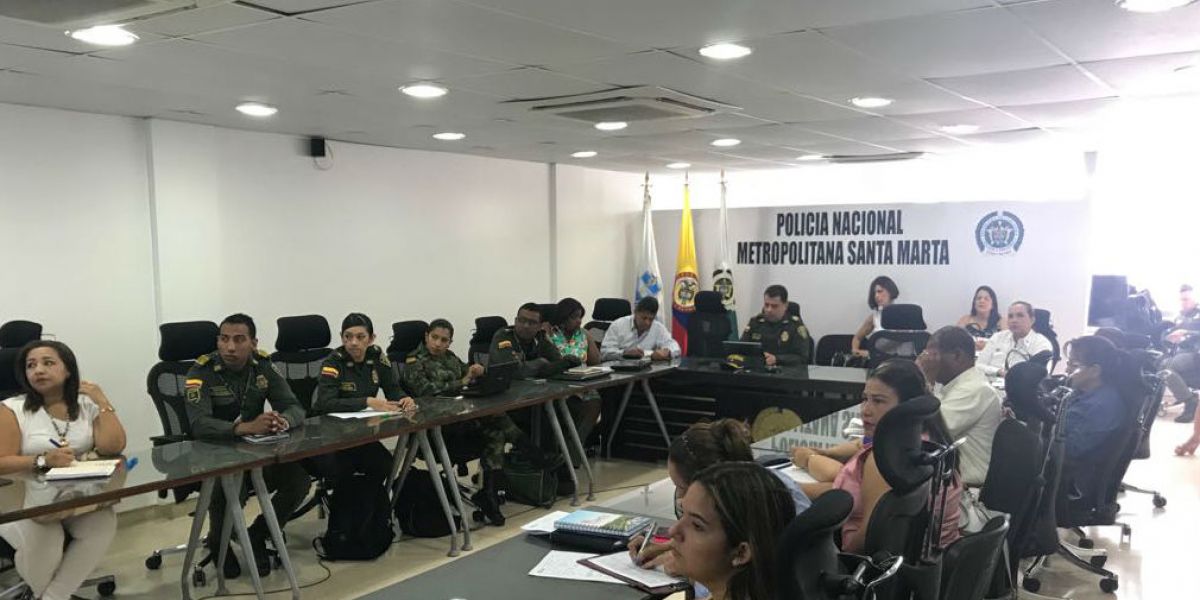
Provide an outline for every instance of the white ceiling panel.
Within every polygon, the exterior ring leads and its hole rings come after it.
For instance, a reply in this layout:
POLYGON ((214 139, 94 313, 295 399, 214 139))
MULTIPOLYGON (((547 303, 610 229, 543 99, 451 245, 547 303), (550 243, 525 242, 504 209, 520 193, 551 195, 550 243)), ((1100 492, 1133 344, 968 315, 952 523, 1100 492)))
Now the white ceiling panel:
POLYGON ((804 124, 804 127, 814 131, 842 138, 846 138, 858 141, 873 142, 879 140, 889 140, 928 137, 930 132, 921 130, 902 122, 881 117, 860 117, 860 118, 804 124))
POLYGON ((70 59, 73 55, 57 52, 0 44, 0 68, 12 68, 21 69, 25 67, 34 68, 47 62, 64 61, 70 59))
POLYGON ((252 0, 251 3, 257 5, 265 7, 281 12, 290 14, 306 12, 353 4, 361 3, 368 0, 252 0))
POLYGON ((813 93, 835 90, 861 90, 868 93, 873 87, 912 83, 913 79, 895 72, 884 65, 867 60, 844 46, 833 42, 819 32, 807 31, 748 41, 747 45, 754 49, 753 54, 735 61, 718 61, 702 57, 696 48, 689 49, 685 54, 720 71, 726 71, 775 87, 779 87, 802 93, 813 93))
POLYGON ((1104 0, 1052 0, 1015 6, 1010 9, 1051 42, 1077 61, 1082 62, 1148 55, 1200 50, 1200 3, 1161 13, 1135 13, 1118 8, 1115 2, 1104 0))
POLYGON ((978 109, 974 110, 945 112, 891 117, 896 120, 931 131, 940 131, 940 127, 955 125, 973 125, 979 127, 978 132, 999 131, 1027 128, 1031 124, 997 110, 991 109, 978 109))
POLYGON ((1076 128, 1096 126, 1103 122, 1107 113, 1119 105, 1120 99, 1115 97, 1065 102, 1003 107, 1004 111, 1011 113, 1039 127, 1045 128, 1062 127, 1076 128))
POLYGON ((727 0, 554 0, 465 0, 474 4, 490 7, 575 30, 589 32, 649 48, 668 48, 698 46, 713 42, 746 40, 772 34, 826 26, 842 25, 989 5, 988 0, 792 0, 756 0, 752 2, 731 2, 727 0))
POLYGON ((833 102, 849 104, 849 99, 858 96, 869 96, 889 98, 895 101, 891 105, 872 109, 868 112, 883 115, 905 115, 970 109, 981 107, 980 103, 972 101, 952 92, 923 81, 894 86, 881 85, 823 93, 816 93, 811 95, 833 102))
POLYGON ((146 32, 168 37, 177 37, 220 30, 280 18, 277 14, 237 4, 220 4, 213 6, 173 13, 158 17, 133 22, 126 28, 141 34, 146 32))
POLYGON ((1083 67, 1125 95, 1151 95, 1170 94, 1195 90, 1200 86, 1200 52, 1190 52, 1083 63, 1083 67))
POLYGON ((356 32, 404 42, 408 44, 523 65, 540 65, 553 61, 576 61, 618 55, 639 49, 598 37, 567 30, 473 6, 447 1, 402 0, 357 4, 309 15, 304 18, 356 32))
POLYGON ((608 85, 559 74, 536 67, 523 67, 512 70, 480 76, 451 79, 443 82, 449 87, 455 90, 461 89, 508 100, 542 98, 590 93, 610 89, 608 85))
POLYGON ((781 124, 774 124, 754 127, 725 130, 723 134, 750 142, 766 145, 797 147, 812 143, 824 143, 841 140, 811 130, 799 125, 781 124))
POLYGON ((1062 65, 1055 67, 932 80, 937 84, 968 97, 981 101, 993 106, 1046 103, 1113 96, 1112 89, 1089 78, 1079 69, 1071 65, 1062 65))
POLYGON ((1035 144, 1060 144, 1070 141, 1066 137, 1038 128, 1031 128, 1019 130, 985 133, 961 137, 972 143, 995 145, 1035 144))
POLYGON ((825 30, 829 36, 874 59, 882 61, 911 76, 922 78, 949 77, 1044 67, 1067 61, 1048 47, 1015 17, 1002 8, 991 8, 866 24, 825 30))
POLYGON ((285 19, 218 33, 195 36, 196 40, 223 48, 307 66, 375 74, 391 78, 392 84, 399 85, 415 80, 436 80, 452 77, 483 74, 511 69, 514 65, 477 59, 386 40, 353 34, 303 20, 285 19))
POLYGON ((881 145, 890 146, 905 152, 920 152, 946 154, 968 150, 973 146, 965 142, 946 137, 932 137, 927 138, 908 140, 899 140, 880 142, 881 145))
POLYGON ((902 150, 882 143, 872 144, 844 141, 838 141, 818 144, 810 144, 800 148, 801 153, 813 153, 825 155, 865 155, 884 154, 902 150))

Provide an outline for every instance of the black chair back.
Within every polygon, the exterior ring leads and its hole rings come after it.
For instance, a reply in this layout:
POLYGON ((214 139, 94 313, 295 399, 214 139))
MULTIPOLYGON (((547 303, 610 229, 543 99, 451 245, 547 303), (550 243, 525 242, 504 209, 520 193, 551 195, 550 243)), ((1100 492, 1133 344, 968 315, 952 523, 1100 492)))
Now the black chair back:
POLYGON ((508 326, 507 320, 500 316, 486 316, 475 318, 475 328, 469 343, 467 362, 486 365, 486 360, 492 339, 497 331, 508 326))
POLYGON ((592 320, 584 325, 584 329, 595 342, 600 343, 603 339, 605 333, 614 320, 632 314, 632 306, 629 300, 622 298, 600 298, 595 301, 592 313, 592 320))
MULTIPOLYGON (((1042 439, 1034 429, 1016 419, 1005 419, 997 428, 994 438, 987 476, 980 493, 980 502, 989 509, 1010 515, 1009 527, 1007 535, 1009 548, 1018 549, 1026 546, 1037 522, 1036 508, 1044 483, 1041 479, 1044 455, 1042 439)), ((1009 573, 1008 581, 1017 582, 1018 554, 1009 555, 1010 562, 1006 566, 1009 573)))
POLYGON ((542 323, 553 323, 556 321, 557 313, 557 305, 553 303, 549 303, 547 304, 538 304, 540 314, 542 323))
POLYGON ((1048 374, 1045 367, 1034 362, 1026 361, 1013 366, 1005 375, 1005 386, 1006 402, 1019 420, 1033 424, 1035 432, 1041 432, 1042 424, 1054 422, 1055 417, 1042 402, 1039 395, 1039 386, 1048 374))
POLYGON ((0 348, 20 348, 29 342, 42 338, 43 326, 35 322, 23 320, 15 320, 7 322, 0 326, 0 348))
POLYGON ((695 298, 696 311, 691 317, 687 326, 688 332, 688 356, 713 357, 725 356, 722 342, 731 339, 733 334, 727 311, 722 302, 722 295, 717 291, 706 290, 698 293, 695 298))
POLYGON ((311 410, 320 375, 321 366, 325 360, 333 351, 329 346, 331 342, 331 334, 328 321, 321 315, 284 316, 277 319, 278 333, 276 341, 276 351, 270 355, 271 362, 285 379, 299 402, 306 412, 311 410))
POLYGON ((780 536, 777 554, 778 597, 796 600, 814 600, 826 598, 827 581, 839 571, 838 551, 833 538, 853 508, 853 497, 844 490, 833 489, 818 497, 806 511, 797 515, 780 536))
POLYGON ((876 331, 868 338, 866 347, 870 355, 868 366, 873 367, 891 358, 902 358, 914 360, 924 349, 931 335, 927 332, 921 306, 911 304, 893 304, 883 308, 881 318, 881 329, 876 331))
MULTIPOLYGON (((1114 524, 1120 508, 1116 501, 1121 482, 1135 453, 1139 440, 1139 428, 1136 414, 1129 414, 1120 428, 1110 433, 1093 460, 1083 461, 1072 460, 1064 462, 1062 478, 1058 492, 1057 521, 1059 527, 1077 527, 1114 524)), ((1072 427, 1068 419, 1067 428, 1072 427)))
POLYGON ((935 466, 925 463, 922 435, 925 421, 937 413, 941 404, 935 397, 926 395, 903 402, 886 413, 877 425, 873 454, 881 475, 892 489, 881 497, 869 518, 866 535, 865 555, 872 556, 881 551, 903 556, 906 564, 914 564, 921 559, 923 542, 930 520, 928 509, 930 491, 928 481, 935 473, 935 466))
POLYGON ((1061 351, 1060 344, 1051 319, 1051 312, 1044 309, 1034 309, 1034 319, 1033 330, 1038 333, 1044 336, 1050 341, 1052 348, 1052 355, 1048 370, 1052 372, 1061 358, 1061 351))
POLYGON ((17 374, 17 361, 19 357, 20 347, 12 348, 0 348, 0 401, 22 393, 17 374))
POLYGON ((796 302, 792 301, 789 301, 786 313, 789 316, 793 316, 797 317, 802 325, 804 324, 800 309, 800 305, 796 302))
POLYGON ((159 362, 152 367, 147 377, 147 390, 160 417, 164 435, 151 437, 152 442, 157 445, 188 439, 191 435, 190 426, 186 412, 185 386, 187 373, 199 357, 216 350, 219 328, 216 323, 208 321, 165 323, 160 326, 160 344, 158 352, 159 362))
POLYGON ((821 337, 817 343, 814 358, 814 364, 824 366, 832 366, 834 354, 841 353, 847 355, 851 352, 852 346, 853 334, 830 334, 821 337))
POLYGON ((982 600, 987 592, 1009 529, 1009 521, 1007 516, 1000 516, 989 520, 981 531, 961 538, 948 547, 942 557, 943 564, 940 600, 982 600))
POLYGON ((411 320, 393 323, 392 327, 393 335, 392 340, 388 347, 386 352, 399 381, 402 387, 407 388, 404 384, 403 372, 408 354, 419 347, 423 342, 425 334, 428 329, 428 323, 421 320, 411 320))

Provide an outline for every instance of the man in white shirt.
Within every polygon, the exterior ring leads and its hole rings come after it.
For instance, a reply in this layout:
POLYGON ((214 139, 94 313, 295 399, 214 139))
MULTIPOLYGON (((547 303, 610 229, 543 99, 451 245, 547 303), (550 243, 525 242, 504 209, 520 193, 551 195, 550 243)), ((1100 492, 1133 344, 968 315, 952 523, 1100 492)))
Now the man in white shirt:
POLYGON ((638 301, 633 315, 622 317, 612 322, 606 333, 601 345, 602 360, 617 360, 623 358, 640 358, 647 355, 654 360, 668 360, 679 357, 681 352, 680 347, 663 324, 655 319, 660 305, 655 297, 647 296, 638 301))
POLYGON ((1044 336, 1032 330, 1034 320, 1032 304, 1018 300, 1008 307, 1007 320, 1008 329, 994 334, 977 356, 976 367, 989 377, 1004 377, 1011 367, 1043 352, 1053 352, 1052 343, 1044 336))
POLYGON ((949 326, 935 331, 917 362, 930 382, 938 384, 933 391, 941 403, 940 411, 953 439, 967 439, 959 449, 960 474, 965 485, 977 487, 982 486, 986 478, 995 433, 1002 419, 1002 400, 999 393, 989 384, 987 378, 975 366, 974 340, 964 328, 949 326))

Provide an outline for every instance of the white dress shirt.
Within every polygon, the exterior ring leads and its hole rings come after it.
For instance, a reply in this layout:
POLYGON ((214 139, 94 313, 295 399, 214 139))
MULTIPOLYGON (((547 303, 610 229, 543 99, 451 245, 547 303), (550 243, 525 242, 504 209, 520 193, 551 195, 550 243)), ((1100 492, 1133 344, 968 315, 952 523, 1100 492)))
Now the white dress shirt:
POLYGON ((978 369, 970 368, 934 391, 941 403, 940 411, 953 439, 966 438, 965 444, 958 449, 960 472, 964 484, 971 486, 982 486, 986 478, 995 433, 1002 420, 1002 398, 978 369))
POLYGON ((678 358, 681 353, 680 347, 663 324, 657 320, 653 321, 649 329, 643 334, 639 335, 636 329, 633 314, 619 318, 612 322, 605 335, 601 345, 602 360, 617 360, 622 358, 623 352, 636 346, 642 349, 646 356, 658 349, 669 349, 671 358, 678 358))
POLYGON ((990 377, 998 376, 1000 371, 1027 360, 1031 357, 1041 352, 1049 352, 1053 350, 1051 343, 1046 337, 1034 331, 1030 331, 1026 336, 1014 343, 1012 330, 1002 330, 993 335, 977 356, 976 367, 990 377))

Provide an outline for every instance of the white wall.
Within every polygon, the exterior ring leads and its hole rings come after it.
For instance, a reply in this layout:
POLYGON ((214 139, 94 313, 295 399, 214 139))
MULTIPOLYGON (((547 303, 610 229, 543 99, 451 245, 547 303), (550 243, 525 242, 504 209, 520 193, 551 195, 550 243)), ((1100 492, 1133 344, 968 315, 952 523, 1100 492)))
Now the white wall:
POLYGON ((594 299, 602 297, 633 297, 635 263, 641 242, 642 177, 636 174, 608 172, 567 165, 557 165, 556 170, 556 297, 572 296, 581 301, 590 315, 594 299))

